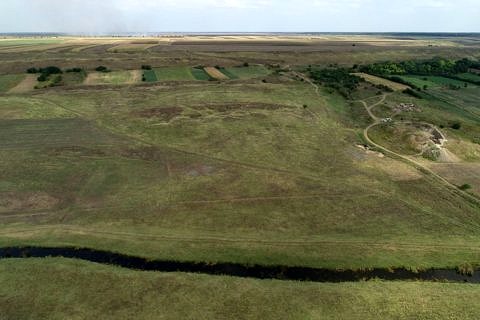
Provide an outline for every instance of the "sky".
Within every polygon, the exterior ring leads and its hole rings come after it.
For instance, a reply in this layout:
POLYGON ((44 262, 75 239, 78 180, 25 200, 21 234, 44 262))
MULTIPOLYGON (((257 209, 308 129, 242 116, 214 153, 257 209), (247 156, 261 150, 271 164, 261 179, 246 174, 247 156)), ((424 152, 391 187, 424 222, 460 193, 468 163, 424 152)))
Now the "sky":
POLYGON ((106 34, 128 32, 294 32, 480 32, 480 0, 240 0, 54 0, 0 0, 0 32, 50 32, 96 34, 106 34))

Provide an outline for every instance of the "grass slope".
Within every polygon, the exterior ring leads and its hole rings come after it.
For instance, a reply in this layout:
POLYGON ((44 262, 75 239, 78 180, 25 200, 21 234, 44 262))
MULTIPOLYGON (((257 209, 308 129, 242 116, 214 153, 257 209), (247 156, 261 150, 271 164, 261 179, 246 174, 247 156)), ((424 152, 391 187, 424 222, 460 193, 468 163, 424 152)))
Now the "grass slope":
POLYGON ((476 285, 408 282, 381 282, 325 284, 243 279, 217 276, 207 276, 188 274, 143 272, 124 270, 111 267, 63 259, 33 259, 29 260, 0 260, 0 311, 3 319, 63 319, 67 318, 84 319, 98 318, 103 319, 233 319, 433 319, 479 319, 480 312, 473 302, 480 299, 480 292, 476 285))
POLYGON ((373 159, 355 146, 359 141, 350 107, 342 98, 320 91, 320 97, 307 83, 288 82, 276 84, 233 84, 221 87, 211 84, 157 88, 153 91, 136 87, 93 91, 55 91, 36 94, 32 101, 45 105, 45 112, 59 107, 83 120, 50 128, 47 122, 21 122, 22 111, 15 115, 19 122, 8 121, 0 123, 8 138, 4 143, 8 148, 0 150, 3 178, 0 188, 3 203, 18 203, 3 210, 17 216, 5 218, 1 228, 0 245, 24 244, 75 245, 106 249, 150 257, 175 259, 361 268, 371 266, 455 266, 465 262, 478 263, 480 218, 477 209, 436 183, 391 159, 373 159), (34 210, 25 199, 47 194, 56 201, 55 208, 33 219, 20 214, 34 210), (403 167, 401 176, 394 173, 403 167))

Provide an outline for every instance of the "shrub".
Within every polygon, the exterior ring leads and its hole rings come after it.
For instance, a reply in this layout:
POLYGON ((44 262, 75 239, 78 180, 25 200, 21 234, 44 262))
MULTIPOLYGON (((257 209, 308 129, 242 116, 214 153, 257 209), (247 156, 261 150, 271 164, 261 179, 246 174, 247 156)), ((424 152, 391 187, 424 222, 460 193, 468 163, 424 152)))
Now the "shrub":
POLYGON ((108 72, 110 71, 107 67, 103 66, 98 66, 95 70, 99 72, 108 72))
POLYGON ((63 79, 61 75, 56 75, 52 80, 50 84, 49 83, 49 87, 52 87, 59 86, 63 83, 61 83, 63 79))
POLYGON ((461 274, 462 275, 469 276, 473 276, 475 271, 475 268, 469 263, 465 263, 457 267, 457 272, 461 274))
POLYGON ((69 73, 79 73, 83 71, 83 69, 81 68, 76 67, 74 68, 66 69, 66 72, 69 73))
POLYGON ((152 67, 149 65, 143 65, 141 66, 142 70, 152 70, 152 67))
POLYGON ((27 69, 27 73, 32 74, 38 73, 40 71, 36 68, 32 67, 32 68, 27 69))
POLYGON ((472 186, 469 184, 464 184, 460 186, 459 185, 459 189, 464 191, 472 189, 472 186))
POLYGON ((45 82, 47 80, 48 76, 48 75, 42 73, 37 79, 39 82, 45 82))
POLYGON ((451 126, 451 128, 455 130, 459 130, 461 127, 461 123, 455 122, 457 123, 453 123, 451 126))

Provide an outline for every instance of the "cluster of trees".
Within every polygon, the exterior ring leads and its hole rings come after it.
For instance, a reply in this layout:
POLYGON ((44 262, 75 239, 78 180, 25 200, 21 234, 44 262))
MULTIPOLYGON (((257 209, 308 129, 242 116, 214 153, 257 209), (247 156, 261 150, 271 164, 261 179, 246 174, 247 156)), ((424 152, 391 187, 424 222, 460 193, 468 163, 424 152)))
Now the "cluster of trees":
POLYGON ((376 63, 360 67, 360 71, 371 74, 382 76, 407 74, 422 75, 451 75, 468 72, 470 68, 479 68, 480 63, 478 62, 467 59, 455 60, 439 58, 435 58, 427 61, 415 61, 393 62, 376 63))
POLYGON ((45 68, 36 68, 32 67, 27 70, 27 73, 34 74, 40 73, 40 76, 36 79, 41 82, 42 82, 46 81, 49 77, 50 75, 55 74, 61 74, 62 70, 59 68, 55 66, 49 66, 45 68))
POLYGON ((364 81, 364 79, 357 76, 351 74, 349 69, 341 68, 331 68, 318 70, 314 70, 309 68, 310 73, 310 77, 317 83, 321 85, 335 89, 341 94, 345 97, 350 97, 351 93, 356 90, 360 83, 364 81))

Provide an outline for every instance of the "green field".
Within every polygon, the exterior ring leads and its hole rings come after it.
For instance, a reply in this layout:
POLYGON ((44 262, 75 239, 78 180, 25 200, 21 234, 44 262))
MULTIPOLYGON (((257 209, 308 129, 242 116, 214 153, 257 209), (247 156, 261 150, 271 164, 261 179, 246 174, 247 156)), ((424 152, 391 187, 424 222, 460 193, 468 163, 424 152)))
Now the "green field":
POLYGON ((272 72, 265 67, 266 66, 260 65, 251 65, 253 66, 244 67, 246 66, 239 67, 235 67, 225 68, 226 75, 233 79, 247 79, 260 77, 269 75, 272 72))
POLYGON ((363 319, 478 319, 480 312, 474 302, 480 299, 480 292, 476 285, 409 282, 383 282, 324 284, 241 279, 237 278, 174 273, 170 274, 132 271, 77 261, 50 258, 25 261, 5 260, 0 262, 0 308, 5 319, 45 318, 54 319, 76 318, 81 319, 101 318, 108 319, 272 319, 363 319))
POLYGON ((238 76, 235 74, 226 69, 226 68, 221 67, 217 69, 221 70, 219 71, 221 72, 229 78, 232 79, 238 79, 238 76))
POLYGON ((191 73, 196 80, 200 80, 204 81, 208 80, 212 80, 212 78, 207 74, 203 68, 197 68, 193 67, 195 68, 191 68, 191 73))
POLYGON ((154 70, 146 70, 143 72, 143 76, 146 82, 156 82, 158 80, 156 74, 154 70))
POLYGON ((21 82, 25 77, 25 75, 21 74, 16 74, 12 75, 0 75, 0 93, 8 92, 9 90, 13 88, 21 82))
POLYGON ((479 82, 480 80, 480 76, 479 74, 469 73, 465 73, 461 74, 456 75, 460 78, 467 80, 479 82))
POLYGON ((162 68, 156 68, 154 69, 157 81, 177 81, 196 80, 194 79, 201 80, 205 79, 198 79, 192 75, 191 67, 164 67, 162 68))
POLYGON ((422 88, 425 84, 429 87, 447 87, 451 85, 462 87, 464 87, 465 82, 457 80, 444 77, 436 76, 414 76, 408 75, 410 76, 400 76, 405 80, 413 84, 418 87, 422 88))

